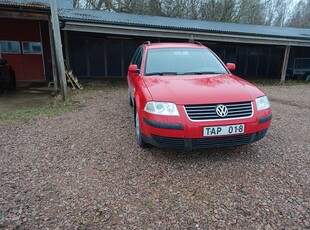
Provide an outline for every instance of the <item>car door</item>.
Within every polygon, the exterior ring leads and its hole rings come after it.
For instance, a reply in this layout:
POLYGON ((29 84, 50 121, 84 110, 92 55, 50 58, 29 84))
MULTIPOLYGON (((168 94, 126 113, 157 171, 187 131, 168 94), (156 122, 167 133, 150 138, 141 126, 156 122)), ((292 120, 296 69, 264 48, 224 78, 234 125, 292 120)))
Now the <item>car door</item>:
POLYGON ((140 75, 141 63, 142 63, 143 51, 143 47, 139 47, 135 53, 131 62, 131 65, 137 65, 138 67, 138 73, 133 73, 128 71, 128 84, 131 96, 132 97, 134 97, 135 90, 137 85, 138 75, 140 75))

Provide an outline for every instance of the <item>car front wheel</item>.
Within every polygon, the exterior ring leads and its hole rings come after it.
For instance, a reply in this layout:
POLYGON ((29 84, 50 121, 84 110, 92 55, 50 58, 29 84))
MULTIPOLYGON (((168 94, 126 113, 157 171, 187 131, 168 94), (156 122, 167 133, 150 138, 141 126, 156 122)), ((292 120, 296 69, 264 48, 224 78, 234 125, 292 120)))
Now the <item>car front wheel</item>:
POLYGON ((147 144, 145 142, 142 137, 141 129, 140 124, 138 112, 136 109, 135 116, 135 124, 136 136, 138 145, 143 148, 146 147, 147 144))
POLYGON ((9 90, 15 90, 16 88, 16 82, 15 73, 14 71, 10 71, 10 75, 7 83, 6 89, 9 90))

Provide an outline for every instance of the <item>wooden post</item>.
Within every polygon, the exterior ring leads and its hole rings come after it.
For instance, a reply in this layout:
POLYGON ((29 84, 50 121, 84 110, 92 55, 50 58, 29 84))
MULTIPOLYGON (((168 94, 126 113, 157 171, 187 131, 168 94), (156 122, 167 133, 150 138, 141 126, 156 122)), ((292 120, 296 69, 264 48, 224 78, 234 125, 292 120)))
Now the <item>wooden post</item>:
POLYGON ((285 80, 287 69, 288 63, 290 52, 290 46, 286 46, 284 58, 283 63, 281 75, 281 79, 280 84, 283 84, 285 80))
POLYGON ((125 68, 124 53, 124 41, 121 41, 121 77, 124 77, 125 76, 124 71, 125 73, 125 68))
POLYGON ((249 53, 250 49, 249 47, 246 47, 246 58, 245 63, 244 76, 246 77, 247 76, 248 66, 249 53))
POLYGON ((67 85, 65 71, 63 54, 61 40, 59 22, 58 16, 57 5, 56 0, 50 0, 51 10, 52 20, 53 34, 54 36, 55 50, 57 67, 60 84, 61 92, 63 100, 66 101, 68 98, 67 85))
POLYGON ((105 77, 109 76, 108 75, 108 70, 107 55, 107 39, 104 39, 104 65, 105 77))
POLYGON ((86 62, 87 72, 87 76, 89 77, 91 76, 90 63, 89 47, 89 39, 87 38, 85 42, 86 46, 86 62))
POLYGON ((65 49, 65 58, 68 70, 72 68, 71 67, 69 56, 69 52, 68 37, 68 32, 66 31, 64 31, 64 35, 65 49))
POLYGON ((55 47, 52 27, 51 18, 48 22, 49 33, 50 43, 51 51, 52 67, 53 78, 54 84, 54 89, 56 93, 58 89, 58 82, 57 73, 56 62, 55 51, 55 47))

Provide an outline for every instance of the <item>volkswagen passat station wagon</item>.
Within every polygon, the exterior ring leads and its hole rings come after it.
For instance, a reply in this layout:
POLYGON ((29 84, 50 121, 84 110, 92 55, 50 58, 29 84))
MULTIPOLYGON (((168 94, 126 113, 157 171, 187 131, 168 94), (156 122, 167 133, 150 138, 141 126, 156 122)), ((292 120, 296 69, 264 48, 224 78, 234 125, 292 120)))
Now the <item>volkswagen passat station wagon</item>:
POLYGON ((128 70, 127 80, 129 88, 128 92, 129 102, 134 108, 135 131, 138 145, 143 147, 149 144, 162 148, 195 149, 225 147, 250 144, 263 138, 266 134, 271 122, 272 114, 268 99, 264 92, 252 84, 230 73, 237 67, 232 63, 224 64, 211 50, 199 43, 155 43, 145 42, 136 50, 128 70))

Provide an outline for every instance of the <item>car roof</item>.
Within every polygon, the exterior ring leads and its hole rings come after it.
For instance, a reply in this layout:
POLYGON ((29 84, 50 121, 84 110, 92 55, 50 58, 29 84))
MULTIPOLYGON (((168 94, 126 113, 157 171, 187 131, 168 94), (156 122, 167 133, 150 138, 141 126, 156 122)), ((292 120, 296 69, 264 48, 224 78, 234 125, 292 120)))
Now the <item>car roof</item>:
POLYGON ((206 48, 206 47, 200 44, 193 43, 175 42, 171 42, 157 43, 153 43, 145 42, 143 45, 148 49, 165 48, 206 48))

